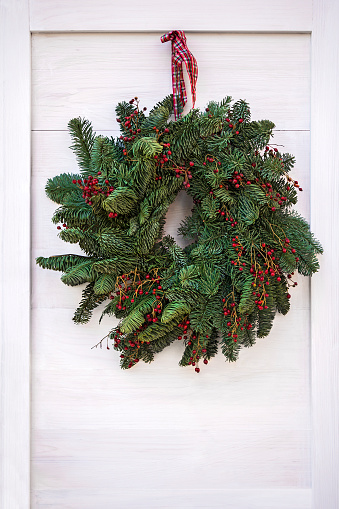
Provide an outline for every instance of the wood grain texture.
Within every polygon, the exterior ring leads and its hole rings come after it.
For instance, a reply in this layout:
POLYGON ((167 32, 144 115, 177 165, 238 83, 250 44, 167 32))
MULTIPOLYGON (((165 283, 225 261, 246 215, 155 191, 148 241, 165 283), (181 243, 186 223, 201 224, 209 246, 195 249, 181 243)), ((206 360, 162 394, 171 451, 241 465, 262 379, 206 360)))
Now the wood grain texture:
POLYGON ((27 509, 29 505, 30 476, 29 471, 30 437, 30 352, 29 347, 30 311, 30 42, 28 4, 27 0, 0 0, 0 7, 0 116, 1 120, 0 137, 0 154, 1 159, 0 184, 2 193, 0 213, 1 246, 0 263, 1 295, 0 300, 1 317, 0 356, 0 404, 1 412, 0 435, 0 506, 5 509, 14 508, 27 509))
POLYGON ((31 31, 38 31, 141 31, 152 31, 159 30, 164 32, 175 29, 188 31, 192 30, 199 31, 289 31, 310 31, 312 20, 312 4, 310 0, 258 0, 254 2, 243 0, 236 2, 224 2, 220 0, 212 0, 208 2, 188 0, 173 0, 169 7, 152 0, 141 2, 133 0, 126 4, 120 2, 105 0, 98 0, 94 3, 90 0, 60 0, 56 3, 52 0, 31 0, 31 31))
MULTIPOLYGON (((114 324, 113 320, 107 319, 98 327, 99 312, 95 313, 92 323, 87 326, 75 326, 70 322, 74 310, 44 308, 33 311, 33 333, 36 338, 32 348, 34 376, 33 426, 38 429, 60 429, 135 428, 160 427, 168 429, 187 427, 192 429, 207 428, 218 424, 227 429, 298 429, 309 429, 309 378, 308 373, 309 355, 308 320, 309 310, 294 306, 290 319, 295 329, 282 317, 278 317, 269 338, 258 340, 255 347, 243 350, 237 364, 228 364, 220 354, 202 374, 199 380, 192 379, 192 371, 177 367, 184 347, 178 342, 168 348, 150 365, 143 365, 126 374, 120 370, 118 354, 112 350, 91 348, 114 324), (110 388, 123 387, 123 391, 111 392, 110 388), (114 420, 115 410, 119 412, 119 421, 114 420)), ((296 298, 301 301, 307 296, 307 289, 301 286, 296 298)))
MULTIPOLYGON (((107 317, 98 325, 99 309, 89 325, 75 326, 70 319, 80 297, 80 288, 68 288, 59 281, 60 273, 42 270, 33 265, 32 324, 32 360, 33 382, 32 419, 32 508, 57 507, 92 508, 93 504, 101 508, 153 507, 257 509, 310 509, 310 375, 309 282, 300 278, 292 297, 292 308, 287 319, 278 315, 270 337, 258 341, 255 347, 243 350, 238 363, 226 364, 221 354, 198 375, 178 366, 183 346, 178 342, 165 350, 151 365, 140 365, 128 372, 120 371, 117 352, 90 348, 114 325, 107 317)), ((128 95, 146 95, 147 107, 170 91, 169 62, 163 64, 164 56, 170 52, 149 34, 42 34, 33 36, 33 100, 32 247, 33 257, 76 251, 58 238, 56 227, 49 220, 56 206, 46 198, 44 188, 47 178, 63 172, 77 172, 76 159, 68 148, 70 140, 65 127, 72 116, 88 116, 98 133, 116 136, 114 104, 128 95), (137 83, 138 90, 132 89, 128 83, 137 83)), ((301 181, 305 190, 300 196, 299 211, 309 218, 309 85, 310 41, 308 35, 204 35, 191 34, 195 52, 199 52, 202 105, 217 91, 219 98, 228 93, 251 100, 254 119, 269 118, 278 123, 273 142, 296 155, 297 164, 293 175, 301 181), (268 46, 274 57, 268 58, 268 46), (219 66, 221 75, 213 74, 219 66), (289 74, 294 84, 287 84, 289 74)), ((191 201, 182 192, 168 211, 166 228, 174 237, 181 218, 190 213, 191 201)))
POLYGON ((339 289, 338 264, 339 234, 338 224, 339 208, 338 196, 339 190, 338 170, 339 166, 338 144, 339 134, 339 102, 338 95, 339 73, 339 35, 338 31, 339 3, 328 0, 315 0, 314 5, 314 31, 312 35, 312 150, 311 154, 312 190, 311 200, 312 208, 312 228, 324 246, 324 254, 321 260, 321 272, 312 279, 312 371, 313 445, 313 509, 337 509, 339 505, 339 484, 338 480, 339 462, 339 371, 338 325, 339 289), (322 121, 327 116, 329 121, 322 121))
MULTIPOLYGON (((74 34, 65 36, 60 34, 33 35, 33 66, 32 75, 33 93, 32 97, 33 109, 32 130, 64 130, 70 118, 81 115, 90 118, 97 130, 116 130, 115 107, 118 102, 138 95, 143 105, 149 108, 172 91, 170 67, 171 45, 160 44, 160 32, 155 34, 74 34)), ((249 101, 254 118, 268 118, 275 122, 277 129, 290 130, 309 130, 310 56, 310 36, 302 34, 189 34, 189 46, 199 63, 199 77, 197 85, 197 107, 204 107, 209 100, 220 100, 227 95, 249 101)))
POLYGON ((34 498, 32 508, 38 507, 44 509, 51 508, 50 500, 53 500, 53 509, 65 509, 65 500, 67 500, 67 509, 93 509, 96 505, 100 498, 100 509, 130 509, 136 507, 147 507, 147 509, 247 509, 309 509, 311 501, 311 489, 217 489, 212 490, 206 489, 191 489, 173 490, 167 489, 160 492, 153 489, 139 490, 133 489, 120 491, 113 481, 109 482, 114 485, 114 496, 110 489, 87 489, 83 486, 81 489, 63 490, 44 489, 34 493, 34 498))
MULTIPOLYGON (((309 488, 309 441, 305 433, 294 430, 280 431, 263 430, 262 432, 236 429, 226 430, 220 425, 205 430, 186 428, 166 430, 161 428, 135 429, 107 429, 79 431, 39 431, 36 435, 39 439, 39 448, 32 451, 32 460, 34 467, 34 476, 33 481, 37 490, 50 489, 60 489, 67 490, 85 487, 89 490, 105 490, 110 482, 112 487, 112 498, 116 489, 128 491, 132 490, 184 490, 189 486, 191 490, 199 490, 204 486, 210 490, 231 489, 239 489, 245 485, 247 489, 280 488, 309 488), (53 458, 51 461, 51 444, 53 448, 53 458), (285 446, 286 441, 290 444, 288 450, 285 446)), ((131 506, 137 506, 137 499, 131 506)))

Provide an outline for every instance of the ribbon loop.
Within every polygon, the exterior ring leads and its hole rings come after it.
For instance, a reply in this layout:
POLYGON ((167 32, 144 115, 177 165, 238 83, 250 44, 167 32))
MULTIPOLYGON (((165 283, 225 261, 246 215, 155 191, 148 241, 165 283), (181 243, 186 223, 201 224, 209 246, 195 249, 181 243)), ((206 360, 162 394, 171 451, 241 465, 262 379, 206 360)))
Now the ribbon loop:
POLYGON ((173 97, 174 113, 176 121, 180 116, 180 112, 184 107, 187 101, 187 96, 183 73, 183 63, 185 63, 190 82, 193 106, 194 107, 196 99, 196 86, 198 75, 198 67, 196 59, 187 47, 186 37, 184 32, 175 30, 167 33, 162 36, 160 41, 163 43, 171 40, 172 46, 172 81, 173 97))

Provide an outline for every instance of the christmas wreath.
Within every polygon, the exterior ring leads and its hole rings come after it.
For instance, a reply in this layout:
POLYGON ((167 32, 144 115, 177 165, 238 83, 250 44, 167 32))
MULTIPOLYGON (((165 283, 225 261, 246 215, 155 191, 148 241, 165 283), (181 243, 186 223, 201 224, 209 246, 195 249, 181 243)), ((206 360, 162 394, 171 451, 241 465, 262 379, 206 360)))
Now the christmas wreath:
POLYGON ((40 267, 61 271, 63 283, 70 286, 86 284, 73 319, 76 323, 87 323, 95 307, 108 300, 101 316, 114 314, 121 322, 107 334, 120 354, 122 368, 130 368, 140 361, 151 362, 156 354, 176 340, 182 341, 184 347, 180 365, 193 365, 199 373, 199 361, 206 364, 216 354, 220 343, 222 352, 229 361, 235 361, 242 346, 251 347, 257 339, 269 334, 276 311, 286 314, 290 306, 290 288, 296 285, 292 275, 297 271, 307 277, 319 269, 316 254, 322 252, 321 245, 314 238, 307 223, 292 207, 297 201, 297 191, 303 190, 289 174, 295 158, 270 144, 274 124, 268 120, 251 121, 249 105, 243 100, 232 103, 230 96, 219 102, 210 102, 204 112, 194 109, 181 119, 170 120, 173 110, 173 97, 169 96, 154 107, 147 117, 137 98, 119 104, 116 109, 122 135, 118 139, 96 136, 89 121, 78 117, 70 121, 69 128, 80 169, 80 174, 63 174, 48 180, 46 190, 48 197, 60 205, 51 220, 58 225, 60 239, 79 244, 85 256, 73 254, 36 258, 40 267), (183 250, 170 236, 163 236, 166 212, 182 187, 193 199, 192 215, 182 220, 178 233, 192 242, 183 250))

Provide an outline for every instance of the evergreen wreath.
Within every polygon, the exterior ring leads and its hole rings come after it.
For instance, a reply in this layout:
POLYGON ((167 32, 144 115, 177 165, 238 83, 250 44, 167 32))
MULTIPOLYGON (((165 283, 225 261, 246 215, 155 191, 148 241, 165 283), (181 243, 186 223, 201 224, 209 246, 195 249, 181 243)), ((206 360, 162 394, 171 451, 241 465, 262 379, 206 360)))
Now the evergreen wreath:
POLYGON ((180 365, 192 365, 199 372, 199 360, 206 364, 217 352, 219 343, 227 360, 235 361, 242 346, 251 347, 256 339, 269 335, 276 311, 285 315, 290 307, 290 288, 297 285, 292 276, 296 271, 308 277, 320 268, 316 255, 323 249, 310 231, 308 224, 292 207, 297 201, 297 191, 303 189, 288 175, 295 162, 293 155, 281 152, 270 144, 274 124, 269 120, 251 121, 249 105, 243 100, 232 103, 230 96, 219 102, 210 102, 204 113, 196 109, 176 121, 170 120, 173 110, 173 97, 169 96, 156 105, 147 117, 137 98, 118 104, 116 111, 122 134, 118 139, 96 136, 89 121, 81 118, 73 118, 68 125, 81 174, 62 174, 48 180, 46 190, 48 197, 60 205, 51 220, 58 225, 60 239, 70 243, 78 243, 85 256, 70 254, 36 259, 41 267, 63 272, 62 282, 71 286, 87 284, 73 319, 77 323, 88 323, 94 308, 109 299, 102 315, 113 315, 121 321, 103 339, 113 339, 114 349, 121 353, 121 368, 130 368, 140 361, 151 362, 156 354, 176 340, 185 343, 180 365), (178 233, 192 242, 183 250, 170 236, 163 236, 166 212, 182 187, 193 199, 192 215, 183 219, 178 233))

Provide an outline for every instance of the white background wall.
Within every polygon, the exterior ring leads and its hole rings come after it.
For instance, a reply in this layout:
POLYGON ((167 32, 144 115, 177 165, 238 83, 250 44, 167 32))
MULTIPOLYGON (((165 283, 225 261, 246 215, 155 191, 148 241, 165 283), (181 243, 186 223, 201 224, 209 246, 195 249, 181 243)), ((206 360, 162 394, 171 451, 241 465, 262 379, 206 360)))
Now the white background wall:
MULTIPOLYGON (((90 349, 113 326, 109 318, 97 325, 99 313, 95 313, 90 325, 75 326, 70 318, 80 298, 81 289, 63 286, 57 274, 32 266, 32 508, 106 509, 155 508, 310 509, 310 345, 309 282, 301 278, 292 295, 292 309, 286 317, 277 317, 272 333, 251 349, 243 350, 237 363, 225 363, 221 353, 197 375, 190 369, 177 366, 183 345, 176 343, 159 355, 152 365, 140 364, 130 371, 120 371, 117 351, 90 349)), ((66 129, 68 120, 75 116, 87 116, 98 133, 116 134, 114 106, 117 102, 137 95, 148 108, 171 91, 170 44, 161 45, 159 33, 34 34, 32 45, 32 257, 72 252, 76 249, 57 238, 57 229, 49 220, 56 206, 44 196, 46 178, 77 168, 66 129)), ((293 176, 303 184, 298 210, 309 218, 310 86, 310 38, 308 34, 218 34, 187 33, 189 46, 199 63, 198 106, 204 107, 207 101, 230 95, 250 101, 253 119, 267 118, 277 123, 273 143, 281 144, 298 159, 293 176)), ((180 196, 168 214, 167 230, 172 234, 190 207, 185 196, 180 196)))

